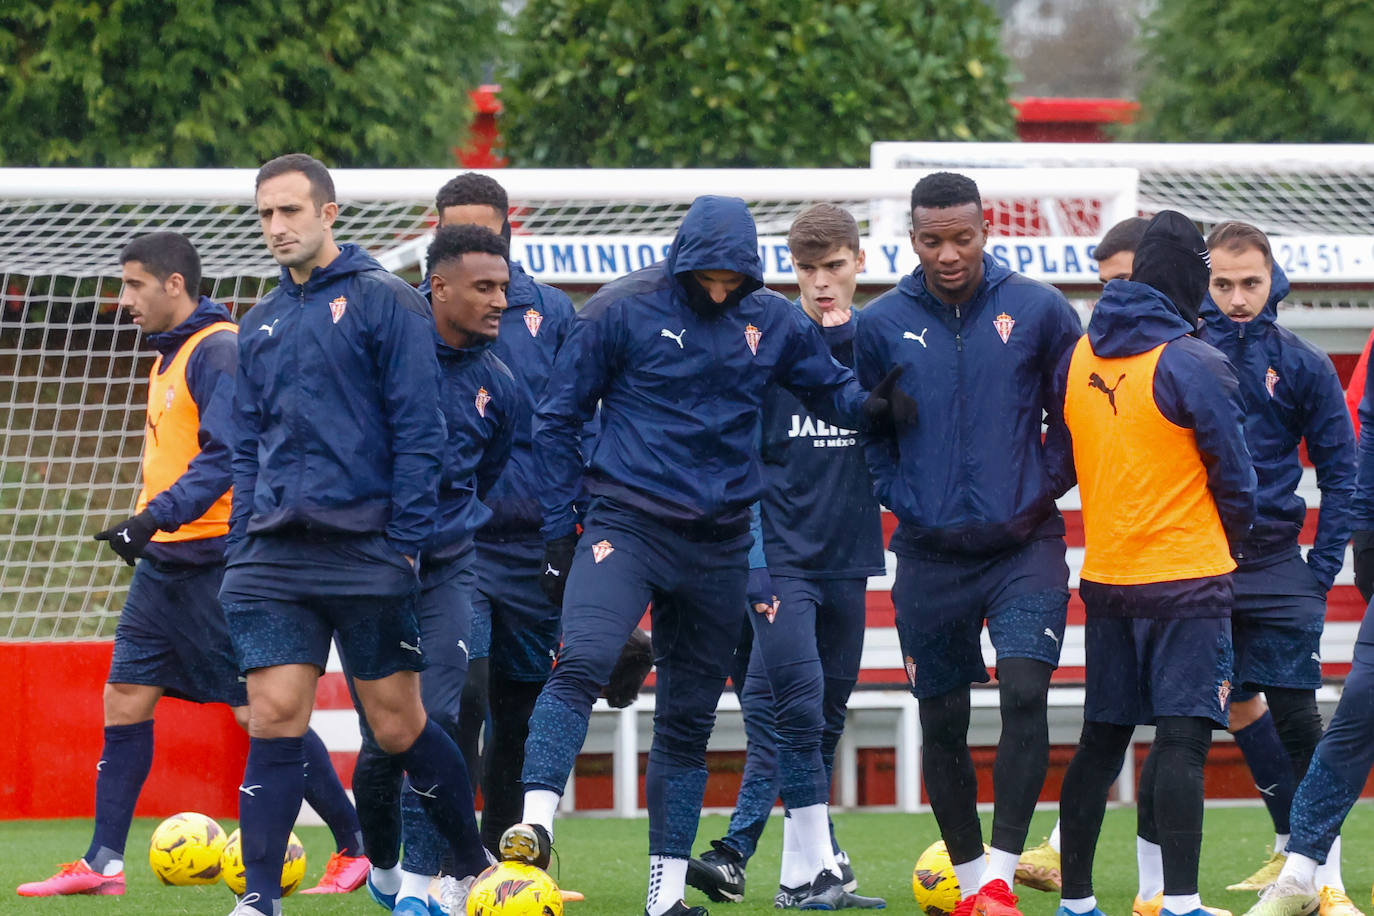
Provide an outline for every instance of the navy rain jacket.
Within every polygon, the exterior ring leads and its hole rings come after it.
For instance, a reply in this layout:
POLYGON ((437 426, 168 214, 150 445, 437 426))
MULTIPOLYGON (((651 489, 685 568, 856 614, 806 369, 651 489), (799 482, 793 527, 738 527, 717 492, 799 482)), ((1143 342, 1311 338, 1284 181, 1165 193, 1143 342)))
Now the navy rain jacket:
POLYGON ((434 336, 442 379, 441 402, 449 436, 439 494, 436 529, 424 555, 429 563, 459 556, 471 545, 475 533, 493 514, 483 501, 496 482, 511 455, 512 441, 518 429, 529 430, 532 412, 527 393, 496 354, 490 341, 461 349, 446 344, 435 331, 434 336))
POLYGON ((1081 321, 1055 288, 1010 271, 985 253, 983 279, 969 301, 957 307, 943 304, 926 289, 921 266, 864 308, 854 347, 859 382, 870 389, 896 366, 905 369, 899 384, 919 405, 919 421, 900 432, 898 440, 870 439, 865 450, 878 498, 895 513, 900 523, 890 542, 894 552, 906 555, 992 555, 1041 537, 1063 536, 1065 528, 1053 501, 1057 494, 1046 472, 1041 418, 1050 405, 1052 376, 1062 354, 1081 337, 1081 321))
POLYGON ((1326 353, 1277 324, 1277 305, 1289 292, 1289 282, 1278 264, 1273 265, 1271 293, 1261 313, 1249 322, 1236 322, 1222 313, 1209 295, 1200 311, 1205 323, 1199 337, 1225 354, 1236 371, 1245 404, 1245 435, 1258 480, 1257 513, 1253 528, 1240 545, 1244 568, 1263 567, 1299 554, 1298 540, 1306 515, 1306 504, 1296 493, 1302 473, 1297 445, 1305 439, 1308 454, 1316 468, 1321 500, 1315 544, 1306 557, 1309 566, 1325 589, 1329 589, 1344 563, 1346 545, 1351 534, 1355 479, 1355 437, 1337 372, 1326 353))
MULTIPOLYGON (((1165 296, 1146 284, 1122 279, 1109 281, 1090 318, 1087 335, 1095 354, 1106 359, 1137 355, 1167 342, 1157 362, 1152 391, 1156 406, 1168 422, 1193 431, 1208 477, 1208 485, 1234 554, 1244 542, 1255 515, 1256 477, 1244 433, 1245 404, 1235 370, 1221 352, 1190 334, 1192 328, 1165 296)), ((1063 405, 1072 350, 1063 355, 1055 376, 1055 408, 1051 411, 1050 436, 1057 444, 1062 438, 1063 448, 1053 448, 1052 471, 1060 490, 1067 490, 1077 480, 1072 465, 1071 435, 1063 423, 1063 405)))
POLYGON ((280 284, 247 313, 241 322, 235 411, 237 440, 233 460, 234 501, 229 539, 231 549, 247 534, 300 531, 348 534, 382 533, 398 552, 415 557, 433 534, 446 434, 439 403, 440 381, 431 311, 423 296, 357 246, 348 243, 329 265, 315 270, 302 286, 283 267, 280 284))
POLYGON ((534 434, 535 460, 541 478, 546 540, 575 533, 574 503, 585 466, 579 449, 581 429, 601 402, 601 429, 591 449, 584 482, 587 495, 604 497, 677 526, 736 525, 747 531, 749 507, 763 492, 757 437, 758 412, 772 382, 780 383, 832 423, 858 429, 865 394, 850 371, 832 360, 817 327, 781 295, 764 288, 754 223, 743 200, 709 196, 698 198, 686 215, 666 259, 607 284, 585 304, 556 360, 546 393, 537 406, 534 434), (747 276, 741 302, 718 317, 703 317, 692 310, 677 275, 696 270, 734 270, 747 276))
MULTIPOLYGON (((199 343, 186 365, 185 381, 199 414, 198 442, 201 450, 172 486, 151 498, 146 506, 161 530, 170 532, 203 516, 231 485, 232 415, 238 348, 237 336, 226 330, 212 334, 199 343)), ((161 354, 164 370, 171 365, 176 353, 189 337, 211 324, 233 320, 226 308, 202 296, 193 312, 184 322, 165 332, 147 335, 146 341, 161 354)), ((165 543, 149 541, 143 555, 165 563, 206 564, 223 562, 224 537, 165 543)))

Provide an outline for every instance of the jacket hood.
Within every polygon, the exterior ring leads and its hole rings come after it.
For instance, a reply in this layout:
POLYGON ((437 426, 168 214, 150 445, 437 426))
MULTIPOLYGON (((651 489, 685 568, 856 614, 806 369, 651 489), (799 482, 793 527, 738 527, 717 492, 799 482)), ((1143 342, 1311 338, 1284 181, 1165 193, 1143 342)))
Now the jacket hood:
POLYGON ((1288 277, 1276 261, 1271 269, 1271 288, 1269 296, 1261 312, 1249 322, 1237 322, 1222 312, 1209 293, 1204 300, 1200 312, 1201 316, 1210 329, 1219 334, 1233 333, 1241 324, 1247 324, 1253 327, 1269 327, 1277 321, 1277 306, 1289 293, 1291 289, 1288 277))
POLYGON ((510 278, 506 298, 508 307, 516 306, 525 307, 535 305, 538 300, 534 279, 525 272, 519 262, 509 261, 509 268, 510 278))
MULTIPOLYGON (((355 244, 348 243, 340 246, 340 254, 327 265, 313 270, 305 285, 315 286, 370 269, 384 269, 378 261, 362 248, 355 244)), ((281 285, 291 290, 299 290, 301 286, 292 279, 289 268, 283 266, 280 273, 281 285)))
POLYGON ((174 352, 193 334, 215 323, 233 320, 226 308, 202 295, 191 315, 182 323, 167 331, 146 336, 147 342, 165 357, 174 352))
POLYGON ((1087 332, 1093 351, 1099 357, 1112 358, 1139 355, 1159 345, 1189 335, 1193 329, 1167 297, 1150 285, 1125 279, 1109 281, 1092 313, 1087 332))
MULTIPOLYGON (((991 255, 985 252, 982 257, 983 267, 983 277, 979 285, 967 301, 972 302, 999 286, 1013 276, 1014 272, 1000 263, 991 255)), ((917 299, 924 297, 945 307, 926 287, 924 281, 924 268, 918 265, 912 273, 901 278, 898 285, 901 291, 917 299)))
POLYGON ((666 272, 675 277, 685 272, 704 270, 731 270, 746 275, 744 296, 764 286, 762 265, 758 252, 757 229, 744 201, 735 197, 703 196, 696 199, 683 219, 666 259, 666 272))

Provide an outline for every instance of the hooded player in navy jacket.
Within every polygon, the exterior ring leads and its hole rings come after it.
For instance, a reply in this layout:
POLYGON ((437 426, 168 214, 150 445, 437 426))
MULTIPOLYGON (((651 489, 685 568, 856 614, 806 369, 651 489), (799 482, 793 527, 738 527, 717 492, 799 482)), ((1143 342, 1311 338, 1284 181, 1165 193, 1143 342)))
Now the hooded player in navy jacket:
MULTIPOLYGON (((784 825, 783 869, 775 904, 832 908, 882 904, 880 899, 853 897, 854 886, 829 888, 821 899, 811 893, 812 880, 824 868, 848 878, 825 816, 835 749, 844 727, 847 700, 857 679, 865 627, 867 577, 885 572, 879 506, 855 431, 834 427, 812 416, 792 394, 775 386, 765 399, 761 419, 765 487, 750 559, 749 620, 753 636, 748 675, 740 697, 748 740, 747 760, 729 833, 689 865, 688 882, 716 901, 743 899, 746 869, 781 791, 788 809, 784 825)), ((847 211, 832 204, 818 204, 803 212, 791 225, 788 242, 802 295, 795 306, 818 325, 834 359, 852 367, 854 331, 861 315, 851 305, 864 260, 857 223, 847 211)))
MULTIPOLYGON (((150 378, 141 492, 137 514, 95 535, 135 570, 120 617, 104 699, 104 741, 97 770, 94 832, 87 853, 46 880, 20 885, 18 895, 27 897, 75 894, 115 895, 124 894, 123 856, 134 809, 154 758, 153 716, 161 696, 169 695, 199 703, 222 702, 230 706, 239 725, 248 728, 248 702, 218 596, 224 569, 224 550, 231 497, 232 402, 238 351, 236 329, 226 308, 200 295, 201 261, 189 238, 164 230, 134 239, 120 251, 123 284, 119 304, 158 355, 150 378)), ((338 848, 329 863, 347 863, 356 889, 366 871, 357 818, 320 738, 311 730, 305 734, 308 765, 305 796, 332 829, 338 848)), ((330 878, 322 892, 336 890, 330 878)))
MULTIPOLYGON (((1268 239, 1259 229, 1242 222, 1218 224, 1207 239, 1212 262, 1209 297, 1203 302, 1201 338, 1224 352, 1237 371, 1246 403, 1246 436, 1259 482, 1257 520, 1240 546, 1239 567, 1233 576, 1235 599, 1231 620, 1235 662, 1229 724, 1276 822, 1276 841, 1270 860, 1254 875, 1228 889, 1261 890, 1274 880, 1282 865, 1292 795, 1323 732, 1314 692, 1321 684, 1320 643, 1326 608, 1326 595, 1343 564, 1350 533, 1355 487, 1355 440, 1339 379, 1327 354, 1277 324, 1277 307, 1289 290, 1287 278, 1273 259, 1268 239), (1302 473, 1298 447, 1303 441, 1316 470, 1321 499, 1315 543, 1304 561, 1297 543, 1307 509, 1296 492, 1302 473)), ((1318 888, 1332 887, 1323 898, 1323 916, 1333 916, 1340 910, 1339 845, 1318 877, 1318 888)))
MULTIPOLYGON (((477 534, 476 579, 471 640, 471 663, 462 705, 461 746, 470 766, 480 766, 483 799, 482 840, 494 852, 503 832, 521 818, 522 793, 520 778, 529 718, 538 695, 550 672, 560 633, 561 608, 550 600, 540 585, 543 555, 542 520, 537 496, 542 486, 534 466, 531 420, 515 432, 509 463, 484 500, 493 515, 477 534), (477 738, 490 713, 490 724, 480 759, 477 738)), ((535 281, 512 261, 500 334, 491 348, 510 369, 532 404, 544 394, 556 353, 566 337, 575 314, 570 298, 558 289, 535 281)), ((506 190, 491 177, 469 171, 450 180, 437 192, 435 204, 441 227, 471 223, 510 238, 506 190)))
MULTIPOLYGON (((438 354, 442 383, 441 402, 449 436, 434 534, 425 546, 418 619, 428 666, 420 678, 425 710, 455 741, 459 730, 460 699, 466 679, 476 573, 474 534, 493 514, 482 501, 504 468, 516 430, 530 426, 532 409, 525 392, 494 352, 509 275, 506 242, 499 236, 476 225, 441 226, 428 250, 428 290, 435 321, 434 344, 438 354)), ((394 901, 394 913, 427 916, 430 880, 438 873, 446 846, 415 791, 401 792, 400 761, 382 752, 364 718, 363 743, 354 777, 355 796, 367 830, 373 865, 371 885, 384 900, 394 901), (399 792, 402 819, 398 832, 395 814, 399 792)), ((463 843, 456 848, 439 896, 451 912, 462 912, 469 884, 487 864, 469 793, 456 813, 463 823, 463 843)), ((471 784, 465 767, 456 794, 471 784)))
POLYGON ((425 299, 354 245, 336 246, 331 230, 338 211, 332 180, 321 162, 295 153, 265 164, 258 172, 256 202, 266 244, 282 267, 281 284, 249 311, 242 324, 235 400, 234 499, 228 538, 228 563, 221 595, 240 666, 247 672, 250 710, 250 747, 240 799, 247 891, 237 908, 240 913, 272 915, 279 909, 280 870, 287 837, 300 802, 304 774, 302 740, 334 632, 379 746, 400 758, 414 785, 425 787, 429 808, 451 843, 460 846, 464 827, 456 814, 471 789, 457 787, 452 774, 463 771, 457 747, 439 725, 426 719, 417 672, 425 666, 415 614, 418 555, 434 534, 445 441, 431 313, 425 299))
POLYGON ((874 441, 866 449, 878 497, 900 520, 890 544, 898 560, 892 595, 906 669, 919 709, 924 736, 923 775, 968 906, 975 896, 990 916, 1015 912, 1010 886, 1048 763, 1047 690, 1064 631, 1068 594, 1063 521, 1045 467, 1040 428, 1056 361, 1081 335, 1080 321, 1061 293, 1012 272, 984 253, 987 227, 977 186, 965 176, 937 172, 920 180, 912 191, 912 241, 921 265, 896 288, 865 306, 854 349, 860 383, 872 385, 895 368, 905 369, 898 385, 919 403, 920 419, 899 431, 898 442, 874 441), (994 774, 995 811, 986 875, 974 771, 967 743, 971 683, 988 681, 979 641, 985 618, 996 651, 1003 727, 994 774))
POLYGON ((603 286, 578 315, 536 412, 535 455, 542 476, 547 585, 559 598, 565 583, 563 650, 532 714, 523 775, 526 823, 513 826, 500 841, 503 856, 548 862, 554 810, 585 736, 590 708, 646 605, 653 602, 658 698, 647 782, 650 835, 649 916, 690 913, 681 898, 705 785, 705 749, 745 609, 750 506, 762 493, 756 429, 759 408, 771 384, 781 383, 831 423, 858 428, 866 397, 851 373, 831 359, 818 328, 782 297, 764 288, 755 227, 743 200, 702 196, 688 210, 666 260, 603 286), (580 431, 600 401, 602 425, 584 472, 580 431), (578 542, 573 504, 582 481, 592 498, 578 542))

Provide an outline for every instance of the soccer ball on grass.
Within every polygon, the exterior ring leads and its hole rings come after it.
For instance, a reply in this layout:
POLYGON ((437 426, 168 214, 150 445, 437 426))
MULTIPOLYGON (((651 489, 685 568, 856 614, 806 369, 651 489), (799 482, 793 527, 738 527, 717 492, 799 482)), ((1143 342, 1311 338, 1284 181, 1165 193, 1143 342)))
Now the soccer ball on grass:
MULTIPOLYGON (((236 829, 229 836, 223 848, 221 864, 224 883, 236 894, 243 895, 246 891, 246 878, 242 855, 240 830, 236 829)), ((299 887, 306 873, 306 859, 304 847, 293 831, 289 837, 283 862, 281 882, 281 896, 286 897, 299 887)))
POLYGON ((191 812, 182 812, 166 819, 154 830, 149 847, 149 863, 154 873, 166 885, 183 886, 213 884, 220 879, 222 851, 226 843, 225 833, 216 821, 202 814, 191 812))
POLYGON ((564 911, 561 893, 552 878, 544 871, 532 865, 513 861, 504 861, 491 866, 478 875, 469 892, 466 907, 467 916, 563 916, 564 911))

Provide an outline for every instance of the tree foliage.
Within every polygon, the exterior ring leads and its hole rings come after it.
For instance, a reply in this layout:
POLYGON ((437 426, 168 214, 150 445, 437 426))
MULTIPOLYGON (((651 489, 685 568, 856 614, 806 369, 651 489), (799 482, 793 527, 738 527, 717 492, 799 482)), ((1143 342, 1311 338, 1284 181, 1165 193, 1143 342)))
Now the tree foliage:
POLYGON ((495 60, 500 0, 334 0, 17 0, 0 6, 0 163, 7 165, 156 166, 254 166, 285 151, 306 151, 335 166, 433 166, 451 163, 450 147, 460 141, 469 118, 467 89, 476 84, 483 64, 495 60))
POLYGON ((1374 84, 1374 6, 1366 0, 1309 0, 1285 4, 1268 0, 1161 0, 1145 22, 1143 61, 1147 76, 1141 92, 1142 118, 1131 134, 1140 140, 1209 142, 1374 142, 1374 109, 1368 103, 1374 84))
POLYGON ((868 164, 870 142, 877 140, 1012 140, 1013 124, 997 19, 984 3, 929 0, 720 0, 708 4, 683 0, 529 0, 516 21, 513 75, 503 80, 507 153, 521 165, 628 167, 855 166, 868 164))

